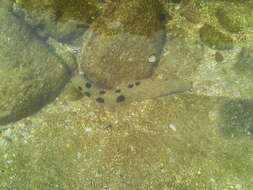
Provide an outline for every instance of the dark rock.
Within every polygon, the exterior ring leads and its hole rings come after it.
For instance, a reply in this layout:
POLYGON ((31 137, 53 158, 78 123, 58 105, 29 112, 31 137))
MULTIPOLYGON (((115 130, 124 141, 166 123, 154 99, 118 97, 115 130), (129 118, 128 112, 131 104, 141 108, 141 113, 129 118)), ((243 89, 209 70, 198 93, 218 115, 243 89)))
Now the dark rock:
POLYGON ((217 51, 215 54, 215 58, 216 62, 222 62, 224 59, 223 55, 221 55, 223 54, 217 51))
POLYGON ((0 124, 5 124, 9 122, 15 121, 27 116, 39 110, 44 105, 53 100, 59 93, 70 77, 70 74, 67 66, 63 60, 57 55, 52 52, 46 43, 37 38, 28 27, 14 16, 7 7, 2 4, 0 7, 0 21, 1 25, 0 30, 0 107, 0 124))
POLYGON ((238 59, 235 65, 234 64, 234 68, 237 73, 246 74, 252 74, 253 72, 253 48, 249 48, 244 47, 241 51, 238 56, 238 59))
POLYGON ((243 29, 242 22, 241 14, 234 15, 233 12, 228 12, 220 8, 221 9, 218 9, 216 13, 216 17, 217 17, 220 24, 228 31, 233 33, 237 33, 241 31, 243 29))
POLYGON ((251 100, 229 100, 231 101, 226 101, 223 106, 220 113, 222 117, 223 123, 221 127, 222 131, 225 135, 232 136, 253 135, 253 101, 251 100))
POLYGON ((132 0, 128 1, 120 0, 110 4, 103 14, 92 24, 87 34, 88 36, 86 41, 83 46, 83 55, 81 55, 81 62, 82 68, 89 79, 90 80, 104 87, 112 88, 123 82, 127 82, 133 80, 143 79, 152 75, 154 68, 157 64, 165 39, 164 23, 160 18, 163 11, 162 5, 158 1, 150 0, 132 0), (148 62, 151 55, 157 59, 153 62, 148 62))

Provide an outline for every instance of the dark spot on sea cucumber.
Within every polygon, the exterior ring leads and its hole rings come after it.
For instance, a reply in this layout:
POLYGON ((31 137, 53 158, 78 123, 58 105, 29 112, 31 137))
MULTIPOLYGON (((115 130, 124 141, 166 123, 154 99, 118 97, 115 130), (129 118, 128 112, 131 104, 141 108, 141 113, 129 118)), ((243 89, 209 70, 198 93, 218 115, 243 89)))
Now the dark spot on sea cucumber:
POLYGON ((121 95, 117 97, 116 102, 119 103, 125 101, 125 99, 126 99, 124 95, 121 95))
POLYGON ((103 95, 104 94, 107 92, 105 90, 101 90, 100 92, 99 90, 99 94, 103 95))
POLYGON ((92 85, 91 84, 87 82, 86 85, 85 83, 86 88, 91 88, 92 85))
POLYGON ((121 91, 121 89, 117 89, 116 91, 115 89, 115 93, 120 93, 121 91))
POLYGON ((134 85, 133 84, 129 84, 128 87, 129 88, 133 88, 134 85))
POLYGON ((136 82, 135 83, 136 86, 140 85, 140 81, 138 81, 136 82))
POLYGON ((92 96, 91 95, 91 93, 89 92, 84 92, 84 94, 88 97, 92 96))
POLYGON ((95 99, 97 100, 96 101, 99 103, 104 103, 104 99, 100 97, 99 97, 95 99))

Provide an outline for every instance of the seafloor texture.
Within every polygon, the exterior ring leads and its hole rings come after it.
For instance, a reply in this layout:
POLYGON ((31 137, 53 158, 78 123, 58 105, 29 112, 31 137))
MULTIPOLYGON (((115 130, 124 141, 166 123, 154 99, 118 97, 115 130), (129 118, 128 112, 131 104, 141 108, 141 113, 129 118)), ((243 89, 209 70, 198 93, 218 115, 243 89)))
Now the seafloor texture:
POLYGON ((194 86, 191 93, 175 96, 171 96, 131 103, 123 106, 103 107, 86 97, 80 99, 69 83, 57 100, 43 108, 40 112, 15 123, 3 126, 8 130, 2 131, 0 141, 0 189, 14 190, 40 190, 63 189, 73 190, 94 189, 116 190, 120 189, 189 190, 253 190, 253 144, 252 140, 253 132, 253 38, 252 34, 253 28, 253 1, 186 1, 172 0, 163 5, 168 13, 166 22, 167 40, 159 65, 155 71, 154 76, 161 79, 184 78, 193 81, 194 86))

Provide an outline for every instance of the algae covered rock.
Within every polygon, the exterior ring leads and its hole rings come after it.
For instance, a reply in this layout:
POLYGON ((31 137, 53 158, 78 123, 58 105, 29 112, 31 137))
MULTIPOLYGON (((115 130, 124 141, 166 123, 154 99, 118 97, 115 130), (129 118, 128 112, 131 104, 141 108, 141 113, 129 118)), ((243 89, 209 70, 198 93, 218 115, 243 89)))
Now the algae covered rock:
POLYGON ((243 27, 242 25, 242 21, 243 21, 240 15, 234 15, 233 16, 234 12, 231 14, 223 9, 218 9, 216 13, 216 18, 217 16, 218 20, 223 27, 228 31, 233 33, 237 33, 241 31, 243 27))
POLYGON ((186 4, 185 2, 186 6, 185 4, 181 13, 181 15, 185 17, 188 21, 193 23, 196 24, 200 23, 201 20, 199 8, 195 3, 196 2, 190 1, 189 0, 186 4))
POLYGON ((38 1, 36 0, 16 0, 16 3, 30 12, 34 14, 37 12, 37 13, 41 13, 44 11, 52 15, 53 14, 58 20, 75 19, 83 20, 87 22, 87 23, 91 23, 98 14, 99 7, 100 5, 99 1, 95 0, 42 0, 38 1))
POLYGON ((247 47, 243 47, 241 51, 238 56, 238 59, 235 65, 234 64, 234 68, 237 73, 244 74, 252 74, 253 72, 253 48, 247 47))
POLYGON ((199 31, 200 39, 203 43, 211 48, 221 50, 228 50, 233 48, 233 39, 228 35, 220 31, 213 26, 212 26, 208 24, 204 24, 200 29, 199 31))
POLYGON ((29 28, 12 14, 9 7, 4 6, 1 3, 0 8, 0 21, 1 25, 0 30, 0 124, 4 124, 9 122, 14 121, 33 113, 50 101, 54 99, 59 92, 70 77, 68 68, 64 61, 51 51, 47 45, 36 37, 29 28))
POLYGON ((160 18, 163 11, 161 4, 157 1, 153 0, 133 0, 127 1, 119 0, 111 3, 100 17, 93 22, 87 33, 87 39, 84 44, 81 55, 81 60, 80 64, 83 71, 89 80, 101 86, 111 88, 123 82, 146 78, 151 76, 154 69, 158 62, 160 53, 162 49, 165 36, 163 19, 160 18))
POLYGON ((222 119, 223 117, 223 123, 221 128, 224 134, 230 136, 242 136, 253 135, 253 101, 251 100, 243 100, 237 99, 239 100, 234 100, 226 101, 221 111, 222 119))
POLYGON ((252 27, 253 25, 253 16, 252 7, 244 5, 240 3, 238 3, 233 6, 227 7, 223 9, 224 8, 218 8, 216 12, 216 16, 219 22, 222 26, 223 28, 232 33, 238 33, 248 29, 246 28, 248 27, 252 27))
POLYGON ((101 3, 95 0, 43 0, 39 1, 35 0, 16 0, 16 3, 14 7, 15 13, 24 17, 25 21, 35 28, 42 36, 50 36, 56 39, 64 41, 75 38, 76 37, 82 35, 84 31, 88 26, 99 14, 101 7, 101 3))

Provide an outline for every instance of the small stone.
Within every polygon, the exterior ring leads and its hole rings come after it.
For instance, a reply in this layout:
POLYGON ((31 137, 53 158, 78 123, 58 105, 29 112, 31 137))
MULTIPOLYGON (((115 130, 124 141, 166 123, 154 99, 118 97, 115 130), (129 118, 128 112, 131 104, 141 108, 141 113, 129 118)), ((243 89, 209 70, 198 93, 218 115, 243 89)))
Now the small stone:
POLYGON ((87 133, 91 133, 92 132, 92 128, 88 127, 84 129, 84 132, 87 133))
POLYGON ((176 132, 176 130, 177 130, 175 125, 173 124, 169 124, 169 128, 173 131, 176 132))
POLYGON ((150 64, 151 63, 155 63, 156 61, 156 57, 157 56, 153 55, 151 56, 150 56, 148 60, 150 64))
POLYGON ((222 62, 224 59, 223 55, 221 55, 223 54, 217 51, 215 54, 215 58, 216 62, 222 62))

